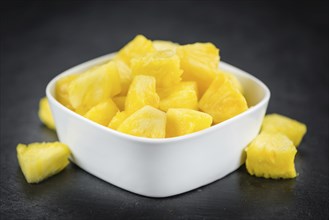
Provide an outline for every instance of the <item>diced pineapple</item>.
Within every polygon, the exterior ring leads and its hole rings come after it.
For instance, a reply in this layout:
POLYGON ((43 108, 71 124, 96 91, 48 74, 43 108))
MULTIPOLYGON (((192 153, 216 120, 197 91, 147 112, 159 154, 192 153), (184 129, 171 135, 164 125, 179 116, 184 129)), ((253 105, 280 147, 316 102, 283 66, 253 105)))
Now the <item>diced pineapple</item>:
POLYGON ((147 75, 155 77, 157 82, 157 87, 161 88, 173 86, 181 81, 181 76, 183 71, 180 68, 180 61, 178 56, 174 52, 169 50, 159 51, 149 54, 143 57, 132 59, 131 63, 132 73, 133 76, 140 75, 147 75))
POLYGON ((281 133, 287 136, 294 144, 297 147, 300 143, 303 137, 307 131, 307 129, 306 125, 302 123, 282 115, 276 114, 270 114, 265 116, 263 122, 262 127, 262 131, 270 133, 281 133))
POLYGON ((130 84, 132 80, 131 70, 123 61, 119 60, 115 60, 114 62, 116 63, 117 69, 120 77, 121 85, 121 90, 120 95, 126 95, 128 91, 130 84))
POLYGON ((284 135, 278 133, 276 134, 271 134, 262 132, 250 143, 246 149, 247 158, 246 161, 246 167, 249 173, 250 174, 259 177, 271 178, 275 179, 282 178, 292 178, 296 177, 296 172, 294 164, 294 159, 297 151, 291 140, 284 135))
POLYGON ((116 96, 112 98, 114 99, 113 100, 116 105, 119 109, 121 111, 123 111, 125 107, 126 96, 116 96))
POLYGON ((129 114, 125 111, 121 111, 123 112, 117 112, 117 113, 112 119, 108 126, 108 127, 113 129, 115 130, 121 125, 124 120, 128 118, 129 114))
POLYGON ((219 123, 235 116, 243 112, 248 109, 247 103, 244 97, 237 88, 235 88, 231 81, 223 74, 219 74, 210 86, 202 97, 199 103, 199 108, 203 111, 211 115, 212 115, 215 124, 219 123))
POLYGON ((219 49, 214 46, 213 44, 209 43, 196 43, 188 45, 180 46, 176 49, 177 54, 180 58, 181 63, 181 67, 183 70, 183 74, 182 76, 184 81, 195 81, 197 82, 200 95, 204 93, 214 79, 218 70, 219 59, 219 49))
POLYGON ((160 98, 160 109, 164 111, 168 111, 169 108, 184 108, 197 110, 198 108, 198 95, 197 86, 196 82, 180 82, 180 83, 172 87, 160 89, 157 90, 158 93, 160 98))
POLYGON ((27 145, 22 144, 18 144, 17 149, 17 155, 20 166, 23 173, 28 183, 37 183, 51 176, 56 174, 65 168, 69 163, 70 150, 65 144, 57 142, 51 143, 34 143, 27 145))
POLYGON ((209 114, 189 109, 177 108, 172 108, 168 110, 167 115, 166 137, 173 137, 180 136, 196 132, 210 127, 212 123, 212 118, 209 114))
POLYGON ((137 35, 134 39, 127 44, 119 51, 114 59, 116 60, 118 59, 124 61, 129 67, 130 65, 131 59, 138 57, 141 57, 153 52, 157 50, 154 48, 151 40, 149 40, 142 35, 137 35))
POLYGON ((55 130, 55 125, 51 110, 49 104, 47 97, 44 97, 40 100, 39 105, 39 109, 38 113, 40 121, 49 128, 53 130, 55 130))
POLYGON ((70 109, 73 109, 70 102, 68 92, 69 84, 80 75, 76 74, 73 74, 75 75, 71 75, 65 76, 61 78, 56 82, 55 91, 55 96, 58 101, 65 106, 70 109))
POLYGON ((112 119, 113 117, 119 110, 115 103, 111 100, 113 99, 107 99, 109 100, 100 103, 91 108, 84 116, 85 117, 95 122, 104 126, 107 126, 112 119))
POLYGON ((115 63, 112 61, 108 63, 98 67, 92 71, 81 74, 75 79, 71 82, 68 89, 69 99, 72 106, 77 112, 83 115, 85 113, 92 107, 99 103, 108 99, 120 93, 121 89, 120 81, 120 77, 115 63))
POLYGON ((219 71, 218 69, 218 74, 223 74, 227 76, 235 88, 237 88, 240 92, 242 95, 244 92, 244 90, 242 85, 238 79, 237 78, 237 77, 230 73, 220 69, 219 71))
POLYGON ((118 127, 118 131, 136 136, 142 137, 153 138, 165 138, 166 126, 166 114, 163 112, 153 107, 149 106, 145 106, 131 115, 118 127))
POLYGON ((135 77, 134 76, 133 82, 132 82, 127 95, 125 105, 125 110, 129 112, 130 113, 134 112, 143 107, 147 105, 154 106, 152 107, 158 108, 160 99, 157 93, 156 92, 156 81, 154 77, 150 76, 139 75, 135 77))
POLYGON ((160 51, 165 50, 169 50, 176 51, 176 49, 179 45, 179 44, 171 42, 171 41, 155 40, 154 42, 153 40, 153 45, 156 50, 160 51))

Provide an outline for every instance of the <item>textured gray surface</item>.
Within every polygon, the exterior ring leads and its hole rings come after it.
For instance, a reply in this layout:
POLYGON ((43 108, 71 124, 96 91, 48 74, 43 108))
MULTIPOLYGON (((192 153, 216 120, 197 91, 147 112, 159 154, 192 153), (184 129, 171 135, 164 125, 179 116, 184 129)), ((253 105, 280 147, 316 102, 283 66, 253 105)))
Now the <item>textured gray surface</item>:
POLYGON ((148 1, 142 3, 120 2, 97 2, 93 4, 85 2, 43 4, 39 3, 9 5, 1 4, 1 39, 0 43, 1 81, 1 106, 0 219, 33 219, 38 218, 63 219, 109 218, 118 219, 131 218, 154 219, 206 219, 229 218, 290 219, 328 219, 329 214, 328 187, 328 21, 328 4, 311 2, 305 3, 292 2, 277 4, 258 1, 208 2, 203 3, 189 2, 153 2, 148 1), (57 135, 40 124, 37 115, 38 101, 43 96, 47 82, 65 69, 95 57, 115 51, 138 33, 144 34, 151 39, 167 39, 181 43, 200 41, 214 42, 221 50, 221 59, 251 73, 265 82, 271 90, 272 94, 268 112, 277 112, 305 122, 308 126, 308 132, 298 151, 296 165, 299 175, 297 179, 276 181, 252 177, 246 173, 244 166, 222 180, 185 194, 165 199, 152 199, 135 195, 95 178, 74 165, 70 165, 64 172, 37 185, 30 185, 26 183, 17 163, 15 148, 18 142, 55 141, 57 135))

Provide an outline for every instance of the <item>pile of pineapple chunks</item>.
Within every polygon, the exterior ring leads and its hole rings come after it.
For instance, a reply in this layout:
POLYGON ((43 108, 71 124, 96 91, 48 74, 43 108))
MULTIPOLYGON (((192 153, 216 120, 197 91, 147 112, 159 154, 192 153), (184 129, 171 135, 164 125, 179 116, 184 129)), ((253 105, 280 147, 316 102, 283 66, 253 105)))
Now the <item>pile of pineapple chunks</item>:
MULTIPOLYGON (((118 52, 112 60, 104 64, 93 67, 84 72, 66 76, 59 79, 55 87, 56 98, 59 102, 71 110, 101 125, 117 131, 136 136, 150 138, 168 138, 186 135, 202 130, 231 118, 249 109, 243 93, 243 87, 235 76, 218 69, 219 61, 219 49, 210 43, 197 43, 185 45, 180 45, 167 41, 152 41, 139 34, 118 52)), ((274 114, 265 116, 261 132, 246 148, 246 169, 252 175, 268 178, 293 178, 297 175, 295 170, 294 161, 296 150, 306 132, 306 125, 281 115, 274 114)), ((26 180, 30 183, 36 183, 63 170, 69 164, 70 149, 64 144, 55 141, 54 143, 34 143, 29 145, 19 144, 17 148, 18 160, 26 180)), ((40 100, 39 118, 48 128, 55 129, 55 124, 52 117, 47 97, 40 100)))
POLYGON ((242 93, 242 86, 234 76, 218 69, 219 63, 219 49, 210 43, 197 43, 185 45, 180 45, 166 41, 152 41, 139 34, 120 50, 113 59, 101 65, 93 67, 82 73, 67 76, 59 79, 56 85, 56 97, 58 101, 71 110, 99 124, 120 132, 136 136, 150 138, 170 138, 190 134, 207 128, 235 116, 248 109, 248 105, 242 93))

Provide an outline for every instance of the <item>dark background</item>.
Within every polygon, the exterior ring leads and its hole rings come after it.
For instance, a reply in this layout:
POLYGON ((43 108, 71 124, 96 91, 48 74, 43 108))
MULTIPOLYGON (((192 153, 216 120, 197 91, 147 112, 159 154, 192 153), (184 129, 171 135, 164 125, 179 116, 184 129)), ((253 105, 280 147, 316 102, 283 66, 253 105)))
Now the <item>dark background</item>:
POLYGON ((329 219, 328 169, 328 1, 277 1, 273 2, 255 1, 216 1, 188 2, 184 1, 132 2, 76 1, 72 2, 56 1, 45 4, 41 2, 1 3, 1 39, 0 43, 1 81, 1 116, 0 219, 20 218, 24 219, 47 218, 53 219, 88 218, 99 218, 122 219, 126 218, 153 219, 231 219, 235 218, 282 219, 329 219), (117 50, 139 33, 144 34, 149 38, 171 40, 182 44, 200 41, 209 41, 215 43, 221 50, 221 59, 253 74, 268 85, 272 93, 268 112, 277 112, 307 123, 308 132, 298 150, 296 165, 299 176, 291 180, 269 180, 249 176, 244 166, 235 172, 223 179, 185 194, 163 199, 153 199, 139 196, 120 189, 97 178, 72 165, 60 174, 37 185, 27 184, 19 168, 16 156, 16 146, 19 142, 26 143, 38 141, 57 141, 56 134, 40 124, 37 115, 39 99, 44 96, 47 82, 66 69, 88 60, 117 50))

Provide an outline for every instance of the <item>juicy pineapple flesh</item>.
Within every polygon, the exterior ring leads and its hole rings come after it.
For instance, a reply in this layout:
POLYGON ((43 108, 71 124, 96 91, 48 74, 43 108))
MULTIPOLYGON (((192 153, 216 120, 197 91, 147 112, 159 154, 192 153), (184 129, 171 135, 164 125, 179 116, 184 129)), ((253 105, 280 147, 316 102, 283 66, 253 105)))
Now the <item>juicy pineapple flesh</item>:
POLYGON ((214 123, 219 123, 231 118, 247 110, 248 108, 247 102, 245 98, 241 93, 237 87, 232 82, 230 78, 223 74, 218 74, 202 97, 199 103, 199 108, 203 111, 213 116, 214 123))
POLYGON ((53 130, 55 130, 55 124, 50 108, 49 103, 47 97, 43 97, 40 101, 39 104, 39 108, 38 115, 41 122, 49 128, 53 130))
POLYGON ((167 118, 166 137, 173 137, 180 136, 196 132, 207 128, 211 126, 212 122, 212 118, 209 114, 189 109, 175 108, 170 108, 167 113, 167 118))
POLYGON ((160 99, 157 93, 156 92, 156 80, 153 76, 137 75, 139 76, 135 76, 133 81, 129 89, 125 102, 125 110, 130 113, 132 113, 147 105, 154 106, 152 107, 158 108, 159 106, 160 99))
POLYGON ((299 146, 300 143, 307 130, 307 129, 306 125, 302 123, 282 115, 276 114, 270 114, 265 116, 262 126, 262 131, 270 133, 280 133, 285 135, 293 142, 296 147, 299 146))
POLYGON ((40 182, 45 179, 58 173, 64 169, 69 163, 70 150, 65 144, 58 142, 51 143, 33 143, 28 145, 22 144, 18 144, 17 149, 17 155, 20 167, 28 183, 36 183, 40 182))
POLYGON ((262 132, 250 143, 246 149, 247 158, 246 161, 246 167, 248 172, 252 175, 259 177, 278 179, 279 178, 296 178, 296 172, 294 164, 294 159, 297 152, 296 148, 291 140, 284 135, 277 133, 278 134, 268 133, 262 132))
POLYGON ((163 111, 167 112, 169 108, 184 108, 189 109, 198 110, 198 90, 196 82, 180 82, 180 83, 172 87, 160 89, 157 90, 158 94, 159 94, 160 100, 159 108, 163 111))
POLYGON ((135 112, 131 115, 126 118, 118 127, 118 131, 132 135, 141 137, 156 138, 165 138, 166 120, 166 114, 163 112, 151 106, 147 105, 135 112))

